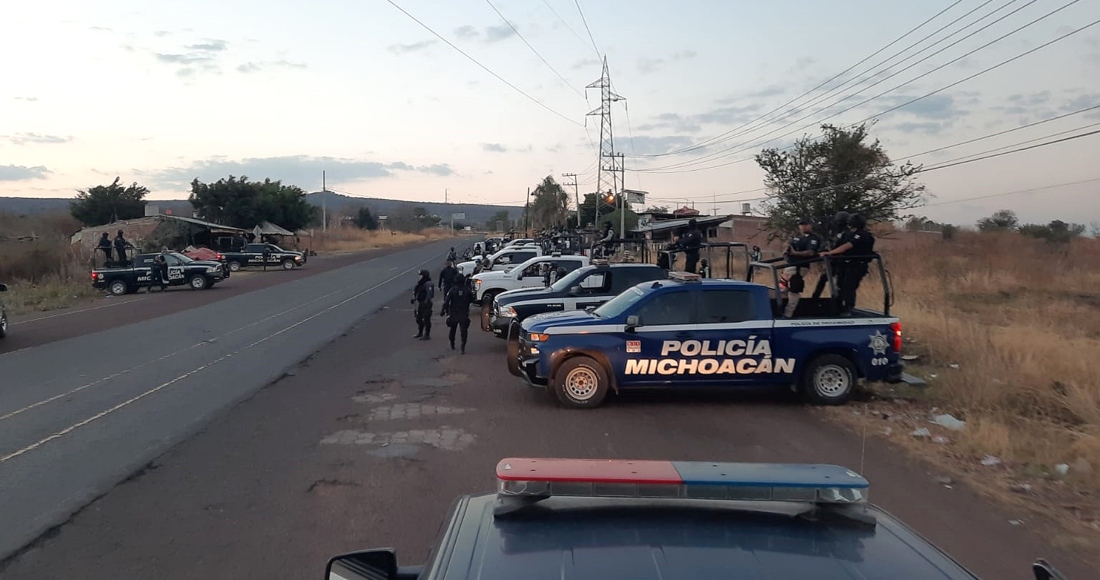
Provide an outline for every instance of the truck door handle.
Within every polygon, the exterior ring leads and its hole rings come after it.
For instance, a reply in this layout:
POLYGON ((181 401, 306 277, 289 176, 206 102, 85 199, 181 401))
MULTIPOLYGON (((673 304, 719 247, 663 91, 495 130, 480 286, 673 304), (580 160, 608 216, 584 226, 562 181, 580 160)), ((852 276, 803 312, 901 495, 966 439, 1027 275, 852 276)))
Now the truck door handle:
POLYGON ((681 331, 675 334, 677 339, 688 339, 692 337, 692 333, 689 331, 681 331))

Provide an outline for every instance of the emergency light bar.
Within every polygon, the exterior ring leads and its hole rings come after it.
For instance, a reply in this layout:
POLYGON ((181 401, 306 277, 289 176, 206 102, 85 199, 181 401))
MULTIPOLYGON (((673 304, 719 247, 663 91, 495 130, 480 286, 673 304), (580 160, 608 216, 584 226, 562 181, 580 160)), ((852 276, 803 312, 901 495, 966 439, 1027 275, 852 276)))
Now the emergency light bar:
POLYGON ((610 261, 606 259, 593 259, 589 261, 591 265, 600 266, 606 266, 610 264, 610 261))
POLYGON ((622 498, 647 498, 746 501, 774 501, 825 504, 862 504, 867 501, 869 482, 857 473, 837 465, 608 460, 505 458, 497 464, 498 495, 536 500, 556 496, 622 498))
POLYGON ((699 281, 703 278, 698 274, 691 273, 685 272, 669 272, 669 278, 674 280, 683 281, 699 281))

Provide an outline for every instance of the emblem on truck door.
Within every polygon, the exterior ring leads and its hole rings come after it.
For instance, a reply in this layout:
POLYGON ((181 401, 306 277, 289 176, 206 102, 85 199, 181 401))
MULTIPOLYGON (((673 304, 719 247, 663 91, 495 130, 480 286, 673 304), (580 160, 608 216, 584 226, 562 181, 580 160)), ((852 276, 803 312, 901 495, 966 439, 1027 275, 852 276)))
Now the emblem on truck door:
POLYGON ((876 331, 874 335, 870 335, 870 341, 869 345, 875 355, 885 355, 889 347, 889 343, 887 337, 880 332, 882 331, 876 331))

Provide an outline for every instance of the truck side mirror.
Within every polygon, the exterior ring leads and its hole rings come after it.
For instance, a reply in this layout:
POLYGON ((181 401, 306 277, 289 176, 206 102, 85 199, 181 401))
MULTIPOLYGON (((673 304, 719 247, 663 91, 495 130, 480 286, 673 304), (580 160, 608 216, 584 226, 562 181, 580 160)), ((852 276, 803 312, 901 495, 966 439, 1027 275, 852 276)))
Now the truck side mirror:
POLYGON ((4 292, 8 291, 8 288, 6 284, 0 283, 0 292, 4 292))
POLYGON ((641 321, 639 315, 629 315, 626 320, 625 331, 629 333, 634 332, 637 327, 641 326, 641 321))
POLYGON ((354 552, 336 556, 330 559, 326 567, 326 579, 333 580, 374 580, 378 579, 393 580, 415 580, 422 571, 422 567, 398 568, 396 553, 392 548, 371 550, 354 552))
POLYGON ((569 289, 569 294, 573 296, 576 296, 581 294, 582 290, 581 286, 577 285, 573 286, 569 289))

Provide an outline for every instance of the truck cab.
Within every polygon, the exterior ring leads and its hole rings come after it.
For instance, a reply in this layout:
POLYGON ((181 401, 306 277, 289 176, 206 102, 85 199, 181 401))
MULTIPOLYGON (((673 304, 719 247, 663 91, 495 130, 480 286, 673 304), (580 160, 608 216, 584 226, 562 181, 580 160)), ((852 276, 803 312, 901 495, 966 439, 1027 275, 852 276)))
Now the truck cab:
POLYGON ((847 318, 815 316, 797 319, 777 318, 774 298, 768 286, 741 281, 709 279, 677 272, 665 280, 638 284, 594 310, 546 314, 526 319, 510 339, 508 369, 532 386, 545 389, 566 407, 597 407, 610 392, 636 388, 663 389, 716 388, 796 391, 815 404, 842 405, 853 395, 859 380, 901 382, 901 322, 887 313, 847 318))
POLYGON ((589 264, 589 259, 584 256, 563 256, 557 255, 539 256, 530 259, 509 270, 482 272, 472 277, 472 282, 475 293, 476 303, 485 305, 490 304, 496 295, 506 291, 524 288, 545 288, 543 268, 553 266, 557 268, 562 268, 568 273, 589 264))
MULTIPOLYGON (((510 269, 526 261, 544 254, 541 248, 534 246, 520 246, 516 247, 508 247, 500 250, 487 258, 491 265, 484 271, 501 271, 510 269)), ((470 260, 457 265, 460 274, 469 276, 477 264, 477 260, 470 260)))
POLYGON ((274 244, 264 242, 246 244, 240 251, 232 252, 223 252, 218 254, 218 260, 225 262, 230 271, 235 272, 244 267, 255 267, 278 266, 285 270, 291 270, 303 266, 307 260, 303 252, 285 250, 274 244))

